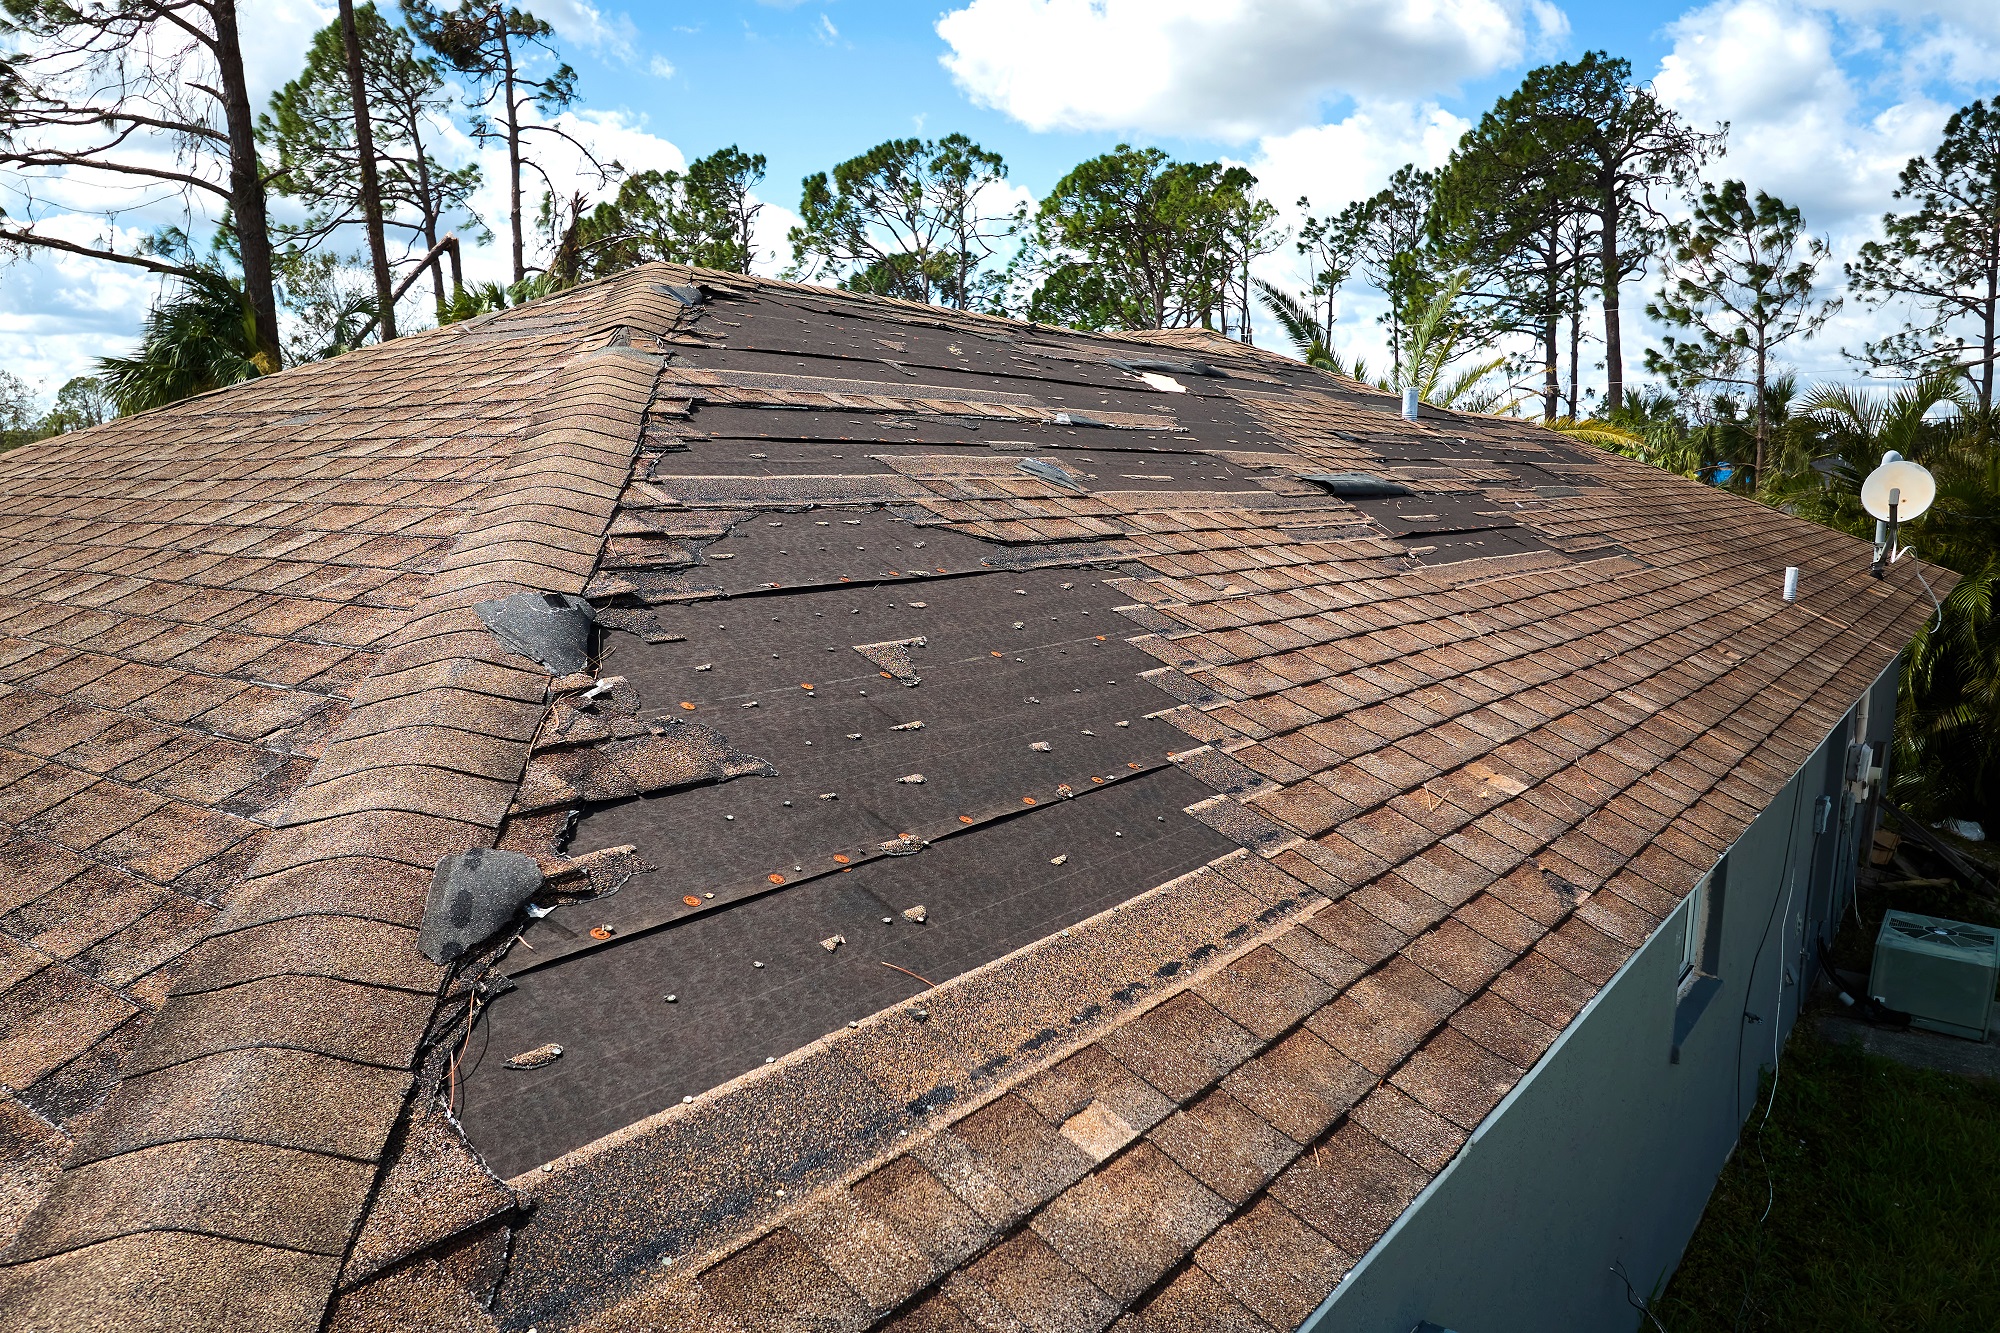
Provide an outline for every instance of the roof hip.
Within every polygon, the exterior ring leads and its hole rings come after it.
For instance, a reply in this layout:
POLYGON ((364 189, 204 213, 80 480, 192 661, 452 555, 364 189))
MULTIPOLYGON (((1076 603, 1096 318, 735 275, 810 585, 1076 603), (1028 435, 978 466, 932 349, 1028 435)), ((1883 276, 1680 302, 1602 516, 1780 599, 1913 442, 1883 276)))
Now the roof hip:
MULTIPOLYGON (((645 268, 599 287, 578 348, 560 364, 524 438, 489 485, 402 628, 395 633, 234 899, 196 950, 104 1109, 43 1203, 27 1219, 0 1266, 0 1327, 317 1328, 362 1218, 448 973, 417 954, 414 939, 437 858, 494 841, 546 705, 548 673, 500 646, 471 608, 517 591, 582 593, 618 504, 662 357, 630 345, 669 331, 681 307, 645 268), (454 772, 407 754, 402 729, 427 722, 469 733, 481 751, 483 775, 454 772), (190 1089, 200 1089, 201 1114, 187 1111, 190 1089), (467 785, 494 789, 484 802, 467 785)), ((393 358, 393 343, 353 360, 393 358)))

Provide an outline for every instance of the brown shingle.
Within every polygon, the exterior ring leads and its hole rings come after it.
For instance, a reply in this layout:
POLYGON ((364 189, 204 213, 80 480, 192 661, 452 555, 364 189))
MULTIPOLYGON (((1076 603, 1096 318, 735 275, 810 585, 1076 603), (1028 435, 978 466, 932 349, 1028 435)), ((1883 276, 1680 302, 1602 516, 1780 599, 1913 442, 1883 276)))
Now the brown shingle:
POLYGON ((1448 1163, 1467 1139, 1467 1133, 1404 1095, 1393 1086, 1385 1085, 1372 1092, 1352 1111, 1352 1120, 1427 1171, 1436 1173, 1448 1163))
POLYGON ((1022 1205, 1035 1206, 1067 1186, 1094 1164, 1092 1157, 1063 1135, 1022 1098, 1009 1093, 955 1124, 954 1133, 971 1150, 975 1163, 1022 1205))
POLYGON ((47 1072, 73 1058, 137 1012, 137 1006, 69 966, 58 964, 41 968, 0 992, 0 1083, 13 1088, 26 1088, 47 1072))
POLYGON ((67 1170, 46 1202, 21 1229, 10 1257, 18 1261, 47 1257, 144 1230, 197 1230, 280 1249, 338 1255, 357 1217, 373 1167, 339 1158, 224 1139, 206 1139, 149 1147, 108 1160, 81 1163, 67 1170))
POLYGON ((950 1277, 942 1291, 979 1326, 988 1328, 1018 1326, 1036 1333, 1095 1333, 1108 1327, 1119 1312, 1118 1304, 1069 1265, 1031 1231, 1021 1231, 950 1277))
POLYGON ((853 1186, 853 1196, 863 1208, 892 1224, 903 1238, 944 1267, 954 1267, 979 1249, 993 1236, 993 1227, 918 1162, 909 1157, 897 1157, 853 1186))
POLYGON ((1391 1077, 1391 1084, 1469 1133, 1520 1079, 1523 1071, 1449 1028, 1432 1038, 1391 1077))
POLYGON ((1354 1263, 1353 1258, 1319 1232, 1305 1224, 1279 1201, 1267 1195, 1208 1239, 1195 1254, 1199 1269, 1244 1307, 1277 1329, 1295 1329, 1315 1310, 1354 1263))
POLYGON ((1257 1039, 1196 996, 1185 992, 1112 1031, 1101 1043, 1108 1052, 1172 1100, 1183 1101, 1233 1068, 1257 1048, 1257 1039))
POLYGON ((1299 1031, 1238 1068, 1221 1086, 1254 1114, 1297 1142, 1310 1142, 1372 1087, 1378 1075, 1330 1046, 1311 1031, 1299 1031))
MULTIPOLYGON (((1253 1314, 1198 1267, 1188 1267, 1148 1301, 1142 1311, 1129 1315, 1130 1333, 1274 1333, 1271 1326, 1253 1314)), ((1115 1328, 1125 1330, 1124 1321, 1115 1328)))
POLYGON ((1214 973, 1194 989, 1219 1011, 1262 1040, 1271 1040, 1332 997, 1334 988, 1268 946, 1256 949, 1214 973))
POLYGON ((1270 1196, 1348 1254, 1364 1254, 1427 1183, 1430 1174, 1352 1121, 1339 1128, 1319 1149, 1300 1158, 1271 1186, 1270 1196))
POLYGON ((1129 1302, 1141 1294, 1231 1213, 1227 1204, 1150 1143, 1140 1142, 1050 1201, 1031 1221, 1032 1230, 1097 1286, 1116 1300, 1129 1302))
POLYGON ((1298 1152, 1298 1145, 1257 1117, 1230 1093, 1217 1089, 1168 1118, 1150 1132, 1147 1139, 1213 1192, 1240 1207, 1298 1152))
POLYGON ((848 1333, 868 1327, 870 1311, 866 1303, 788 1230, 777 1231, 702 1273, 701 1285, 726 1312, 751 1328, 811 1330, 815 1333, 848 1333))

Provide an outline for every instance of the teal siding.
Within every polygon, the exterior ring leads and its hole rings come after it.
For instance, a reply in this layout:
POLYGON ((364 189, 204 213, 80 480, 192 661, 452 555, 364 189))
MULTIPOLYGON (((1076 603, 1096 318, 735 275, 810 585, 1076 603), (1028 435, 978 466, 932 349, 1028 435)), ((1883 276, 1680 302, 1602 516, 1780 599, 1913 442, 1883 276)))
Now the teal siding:
MULTIPOLYGON (((1304 1326, 1319 1333, 1408 1333, 1423 1319, 1463 1333, 1628 1333, 1641 1321, 1613 1267, 1620 1265, 1642 1296, 1665 1287, 1747 1118, 1760 1113, 1757 1088, 1812 979, 1814 936, 1831 938, 1852 891, 1853 867, 1870 812, 1847 801, 1842 778, 1856 716, 1851 712, 1729 851, 1719 986, 1671 1059, 1687 903, 1627 963, 1426 1191, 1304 1326), (1815 800, 1834 796, 1829 829, 1815 833, 1815 800)), ((1894 718, 1895 667, 1869 691, 1869 739, 1886 742, 1894 718)))

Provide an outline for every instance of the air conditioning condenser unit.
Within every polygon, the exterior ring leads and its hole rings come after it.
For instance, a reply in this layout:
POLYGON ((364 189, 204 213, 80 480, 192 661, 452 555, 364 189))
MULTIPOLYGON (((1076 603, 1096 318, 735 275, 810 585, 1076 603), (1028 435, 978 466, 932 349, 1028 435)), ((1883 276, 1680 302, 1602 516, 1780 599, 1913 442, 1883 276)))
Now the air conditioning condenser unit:
POLYGON ((1894 910, 1887 912, 1876 941, 1868 993, 1886 1006, 1912 1014, 1912 1025, 1973 1040, 1984 1040, 1989 1028, 2000 971, 2000 930, 1894 910))

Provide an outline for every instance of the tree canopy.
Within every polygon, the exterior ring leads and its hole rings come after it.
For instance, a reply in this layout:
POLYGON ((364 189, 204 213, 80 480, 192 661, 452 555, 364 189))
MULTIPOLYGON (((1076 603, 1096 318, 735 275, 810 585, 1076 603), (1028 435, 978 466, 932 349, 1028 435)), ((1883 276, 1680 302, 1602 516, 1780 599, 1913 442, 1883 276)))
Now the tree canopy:
POLYGON ((1763 478, 1769 434, 1768 388, 1775 350, 1792 339, 1811 337, 1839 307, 1838 299, 1815 299, 1815 280, 1831 249, 1825 239, 1807 235, 1799 210, 1760 190, 1753 197, 1741 181, 1731 180, 1704 192, 1692 220, 1675 225, 1668 283, 1647 311, 1657 320, 1694 336, 1667 335, 1660 350, 1648 352, 1648 366, 1676 386, 1733 385, 1747 389, 1756 415, 1755 459, 1752 484, 1763 478))
POLYGON ((1867 242, 1846 270, 1851 290, 1863 301, 1876 305, 1901 298, 1917 312, 1900 331, 1864 345, 1860 358, 1870 365, 1908 375, 1943 367, 1966 377, 1976 391, 1981 439, 1990 436, 2000 329, 2000 104, 1977 100, 1950 116, 1940 145, 1930 157, 1912 158, 1902 171, 1893 198, 1907 201, 1910 211, 1883 216, 1884 240, 1867 242))
POLYGON ((789 232, 795 276, 834 279, 846 289, 962 308, 973 307, 979 287, 980 269, 1011 229, 1000 187, 1007 176, 1003 159, 959 133, 938 140, 904 139, 889 141, 803 181, 799 211, 802 223, 789 232))
POLYGON ((1247 320, 1250 290, 1234 283, 1245 244, 1263 254, 1276 245, 1270 226, 1276 211, 1255 196, 1256 178, 1243 167, 1173 161, 1163 150, 1120 145, 1112 152, 1081 163, 1055 184, 1033 217, 1022 259, 1035 284, 1025 308, 1030 319, 1092 329, 1227 326, 1234 310, 1247 320))

